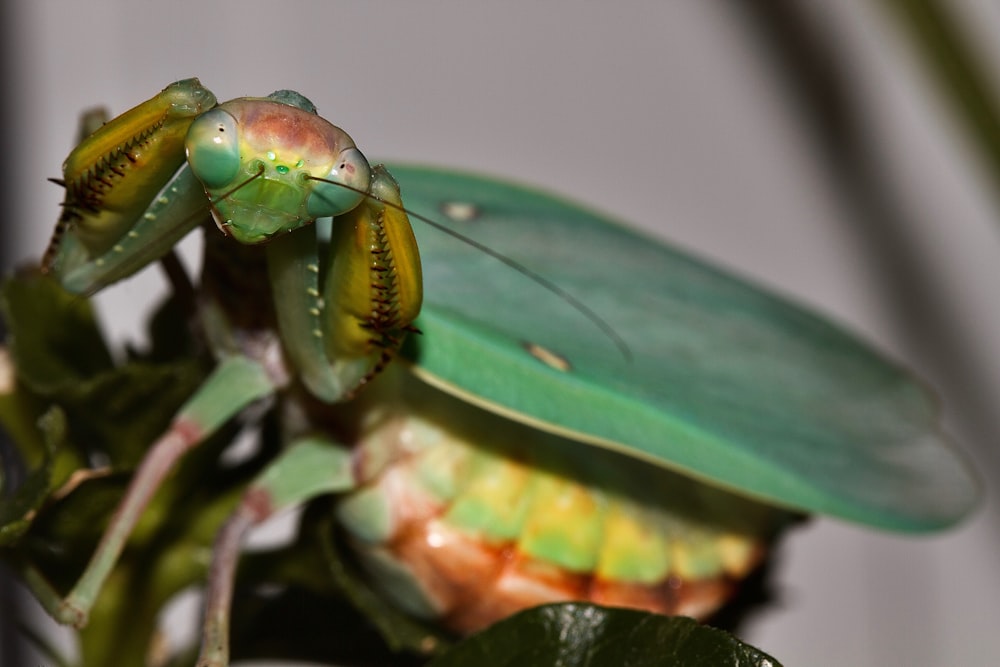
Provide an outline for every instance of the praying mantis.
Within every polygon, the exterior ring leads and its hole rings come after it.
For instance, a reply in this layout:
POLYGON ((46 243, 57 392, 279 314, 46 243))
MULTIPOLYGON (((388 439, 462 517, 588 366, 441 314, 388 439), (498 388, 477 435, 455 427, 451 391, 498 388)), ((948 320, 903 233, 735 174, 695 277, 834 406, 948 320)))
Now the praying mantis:
POLYGON ((89 564, 65 597, 32 574, 28 580, 57 620, 81 627, 156 490, 184 454, 254 405, 278 414, 288 447, 243 493, 215 539, 199 665, 227 665, 229 609, 239 547, 247 531, 274 514, 321 494, 346 493, 336 512, 376 587, 407 611, 468 633, 522 607, 559 599, 579 599, 706 617, 761 560, 779 531, 800 512, 818 511, 897 530, 931 530, 951 524, 967 512, 976 497, 965 467, 943 443, 929 397, 908 376, 841 331, 794 306, 552 197, 488 179, 427 169, 371 167, 348 135, 320 117, 308 99, 290 91, 218 104, 213 94, 191 78, 177 83, 85 138, 64 164, 65 207, 42 267, 69 292, 88 296, 166 255, 211 212, 204 273, 190 308, 215 365, 140 464, 89 564), (508 266, 443 234, 411 230, 407 211, 451 221, 479 247, 502 247, 508 266), (327 242, 314 222, 333 217, 327 242))

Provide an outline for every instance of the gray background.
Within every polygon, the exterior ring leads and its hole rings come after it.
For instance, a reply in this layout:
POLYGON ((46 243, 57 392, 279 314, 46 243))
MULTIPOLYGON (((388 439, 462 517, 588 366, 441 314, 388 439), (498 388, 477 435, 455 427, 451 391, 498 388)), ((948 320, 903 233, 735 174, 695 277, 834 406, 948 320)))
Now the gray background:
MULTIPOLYGON (((38 258, 58 213, 61 192, 50 183, 73 141, 77 112, 99 102, 119 113, 181 77, 198 76, 223 99, 292 87, 312 98, 326 117, 347 130, 370 157, 459 166, 521 180, 581 200, 811 304, 865 336, 928 379, 940 392, 946 423, 983 473, 988 503, 971 521, 945 535, 919 539, 888 535, 822 518, 793 534, 782 547, 775 579, 780 600, 746 627, 745 637, 789 665, 989 665, 997 662, 1000 609, 1000 505, 996 501, 1000 423, 1000 315, 995 298, 1000 284, 1000 219, 997 199, 975 167, 976 158, 917 71, 893 25, 868 2, 793 3, 842 62, 838 75, 851 93, 857 142, 885 197, 867 201, 851 197, 852 178, 831 171, 801 102, 775 73, 789 65, 763 47, 744 3, 719 0, 676 2, 425 2, 419 3, 104 1, 81 3, 35 0, 10 9, 14 78, 3 113, 15 136, 5 146, 8 209, 4 254, 21 259, 38 258)), ((1000 12, 992 2, 961 1, 968 29, 1000 73, 1000 12)), ((134 305, 151 300, 156 281, 145 278, 121 286, 107 299, 110 329, 122 336, 137 318, 134 305)))

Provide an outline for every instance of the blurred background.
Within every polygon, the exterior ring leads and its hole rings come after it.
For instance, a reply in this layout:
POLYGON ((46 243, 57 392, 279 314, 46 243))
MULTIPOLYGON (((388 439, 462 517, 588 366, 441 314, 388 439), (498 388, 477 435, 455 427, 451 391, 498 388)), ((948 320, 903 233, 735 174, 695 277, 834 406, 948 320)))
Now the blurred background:
MULTIPOLYGON (((310 96, 325 117, 347 130, 370 158, 453 166, 518 180, 576 199, 810 305, 862 335, 925 379, 940 395, 944 423, 984 480, 985 504, 967 523, 944 535, 918 538, 885 534, 827 519, 816 519, 784 542, 773 577, 776 601, 747 622, 740 635, 788 665, 990 665, 998 660, 1000 606, 1000 307, 1000 152, 1000 135, 973 93, 967 108, 979 111, 968 124, 920 47, 912 21, 929 3, 864 0, 753 3, 734 0, 609 3, 573 1, 470 3, 453 0, 416 3, 240 2, 94 0, 84 3, 37 0, 3 5, 5 91, 2 115, 6 198, 0 244, 5 265, 39 258, 58 214, 62 193, 45 179, 57 176, 73 141, 79 111, 100 103, 119 113, 179 79, 196 75, 222 99, 292 88, 310 96)), ((948 75, 966 92, 984 83, 1000 91, 1000 7, 986 0, 942 0, 964 47, 984 65, 979 81, 948 75)), ((102 297, 110 330, 123 337, 158 293, 154 272, 102 297)), ((9 634, 2 637, 3 665, 42 664, 15 650, 9 634)), ((928 34, 949 37, 938 17, 930 16, 928 34)))

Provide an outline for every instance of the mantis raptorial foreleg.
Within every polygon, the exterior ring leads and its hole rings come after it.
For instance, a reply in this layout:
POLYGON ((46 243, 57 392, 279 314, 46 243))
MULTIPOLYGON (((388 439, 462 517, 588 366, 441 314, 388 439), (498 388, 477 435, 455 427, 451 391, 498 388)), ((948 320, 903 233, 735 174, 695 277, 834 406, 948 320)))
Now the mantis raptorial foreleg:
POLYGON ((420 265, 416 242, 400 200, 399 189, 386 170, 376 166, 370 190, 377 199, 367 201, 336 220, 328 252, 324 281, 317 258, 317 241, 314 235, 291 234, 277 239, 266 248, 278 325, 288 358, 311 393, 327 403, 344 398, 382 369, 399 345, 419 311, 422 298, 420 265))
POLYGON ((216 105, 215 96, 193 79, 174 83, 156 96, 112 120, 82 140, 64 163, 61 183, 66 189, 63 211, 42 261, 44 271, 52 273, 67 290, 86 295, 128 276, 168 252, 176 242, 205 219, 204 188, 184 164, 184 140, 195 117, 216 105))

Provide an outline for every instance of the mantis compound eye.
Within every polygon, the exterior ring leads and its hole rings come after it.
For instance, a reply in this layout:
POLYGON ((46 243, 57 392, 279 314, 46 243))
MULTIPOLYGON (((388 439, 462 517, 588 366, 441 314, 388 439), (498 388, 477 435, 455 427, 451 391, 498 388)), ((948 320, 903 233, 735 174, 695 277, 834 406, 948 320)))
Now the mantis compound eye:
POLYGON ((189 163, 196 177, 209 189, 218 189, 230 184, 236 176, 240 167, 240 153, 237 121, 231 114, 222 109, 212 109, 201 116, 192 123, 185 140, 185 146, 189 163))
POLYGON ((308 214, 314 218, 340 215, 354 208, 369 189, 371 181, 371 168, 366 158, 357 148, 350 147, 341 151, 329 174, 322 180, 313 180, 310 194, 307 201, 308 214))

